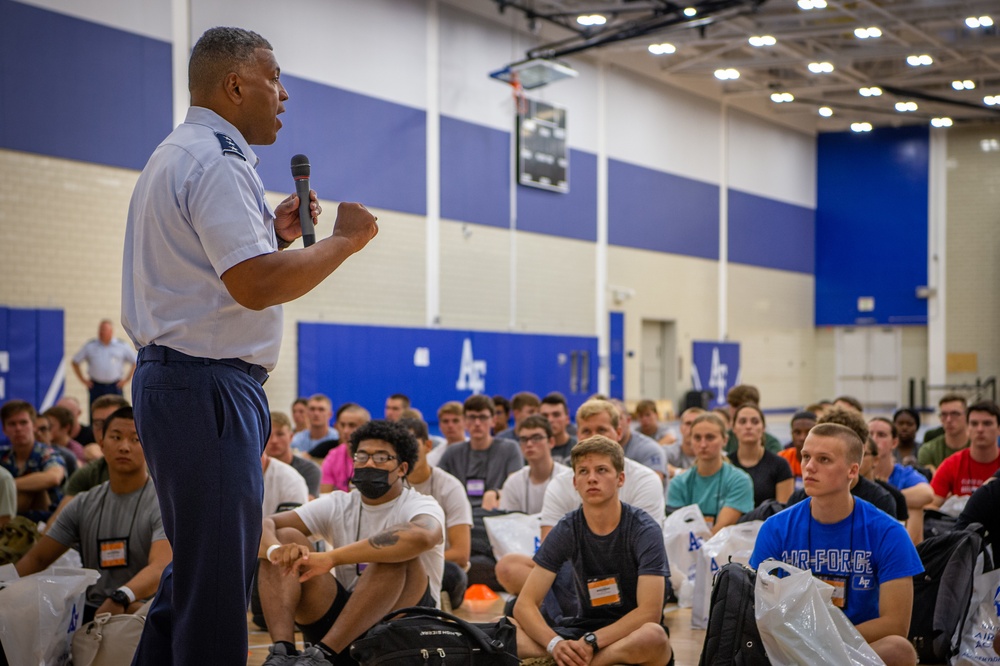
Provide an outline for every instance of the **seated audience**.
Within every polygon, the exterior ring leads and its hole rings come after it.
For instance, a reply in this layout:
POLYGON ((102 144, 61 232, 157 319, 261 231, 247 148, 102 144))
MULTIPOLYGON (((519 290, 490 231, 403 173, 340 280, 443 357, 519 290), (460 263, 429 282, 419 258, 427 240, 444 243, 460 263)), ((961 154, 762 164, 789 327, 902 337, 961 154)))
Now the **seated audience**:
POLYGON ((815 576, 834 585, 833 603, 844 612, 865 639, 888 666, 917 664, 916 652, 907 639, 913 603, 913 576, 924 571, 919 558, 904 529, 892 519, 851 494, 851 482, 857 478, 862 456, 862 441, 851 429, 834 424, 821 424, 813 428, 803 446, 802 457, 804 484, 808 499, 769 518, 761 527, 750 562, 754 568, 769 557, 813 572, 815 576))
POLYGON ((361 426, 370 421, 370 414, 366 409, 353 403, 347 403, 338 409, 335 424, 338 440, 329 440, 310 450, 310 457, 314 457, 323 450, 321 473, 320 493, 327 493, 336 490, 349 491, 349 483, 353 473, 353 457, 348 443, 353 433, 361 426))
POLYGON ((499 505, 500 490, 508 476, 522 467, 523 462, 518 444, 511 439, 494 438, 490 433, 493 422, 493 405, 491 399, 484 395, 473 395, 466 399, 463 406, 465 426, 470 438, 465 442, 449 446, 441 458, 438 467, 459 479, 473 508, 496 509, 499 505))
POLYGON ((676 439, 668 424, 660 421, 656 403, 651 400, 640 400, 636 405, 635 410, 636 422, 632 424, 633 429, 661 444, 675 443, 676 439), (664 439, 669 440, 664 443, 664 439))
POLYGON ((403 417, 405 411, 411 407, 411 399, 405 394, 399 393, 395 393, 387 397, 384 408, 384 419, 390 421, 397 421, 403 417))
POLYGON ((862 404, 858 399, 853 396, 847 395, 842 395, 834 399, 832 407, 835 409, 840 409, 855 412, 862 415, 864 410, 862 404))
POLYGON ((300 397, 293 401, 291 409, 292 418, 294 425, 293 434, 297 434, 309 428, 308 411, 308 398, 300 397))
POLYGON ((612 399, 608 400, 618 409, 621 434, 619 442, 626 457, 640 463, 653 470, 665 485, 669 480, 666 474, 666 467, 665 456, 661 445, 655 440, 631 428, 631 415, 622 400, 612 399))
POLYGON ((290 465, 270 456, 265 452, 261 457, 264 487, 262 509, 263 515, 275 514, 281 505, 301 505, 310 500, 307 485, 304 478, 290 465))
POLYGON ((968 526, 973 523, 979 523, 987 530, 986 539, 992 546, 992 551, 995 557, 1000 551, 1000 508, 1000 472, 998 472, 982 486, 971 495, 956 524, 956 528, 960 529, 968 526))
POLYGON ((266 444, 264 453, 271 458, 291 466, 305 481, 308 493, 310 499, 315 499, 319 494, 319 489, 321 478, 321 472, 319 466, 302 456, 295 455, 291 446, 291 442, 293 435, 291 422, 286 414, 282 412, 271 412, 271 434, 266 444))
POLYGON ((172 560, 172 551, 164 532, 155 490, 147 472, 145 458, 136 430, 131 407, 123 407, 108 417, 104 426, 102 449, 108 466, 109 480, 76 496, 65 508, 38 543, 16 564, 17 573, 23 577, 46 569, 71 547, 79 546, 83 567, 100 571, 100 579, 87 589, 83 622, 88 622, 98 613, 133 613, 156 592, 164 569, 172 560))
POLYGON ((919 430, 921 422, 919 412, 909 408, 901 408, 894 413, 892 421, 897 430, 898 442, 897 446, 893 453, 895 460, 905 466, 918 466, 917 458, 920 446, 916 441, 916 436, 919 430))
POLYGON ((896 426, 889 419, 882 417, 875 417, 868 422, 870 437, 878 446, 878 457, 874 467, 874 474, 877 479, 887 482, 891 487, 899 491, 905 499, 909 517, 906 520, 907 530, 915 544, 923 539, 923 508, 933 500, 933 490, 925 477, 911 467, 903 465, 895 461, 894 454, 899 441, 896 426))
POLYGON ((507 398, 501 395, 494 395, 492 398, 495 410, 493 426, 493 432, 497 433, 502 432, 508 429, 511 411, 511 403, 507 398))
POLYGON ((754 489, 754 505, 757 506, 769 499, 775 499, 779 502, 785 503, 794 490, 794 479, 787 461, 764 447, 764 438, 765 418, 759 407, 752 403, 745 403, 735 410, 733 430, 737 437, 739 444, 737 451, 729 455, 729 460, 734 466, 748 473, 753 481, 754 489))
POLYGON ((460 481, 443 470, 430 466, 427 459, 433 445, 428 436, 426 422, 403 417, 399 422, 416 437, 418 458, 407 479, 411 487, 421 493, 433 497, 443 510, 445 522, 445 543, 442 591, 448 593, 451 608, 457 608, 462 604, 468 583, 467 571, 470 565, 471 545, 471 530, 473 523, 472 509, 460 481))
MULTIPOLYGON (((657 475, 647 467, 625 457, 624 468, 626 480, 618 492, 621 501, 645 511, 661 526, 664 518, 663 488, 657 475)), ((549 532, 564 516, 580 507, 581 498, 574 488, 572 474, 554 476, 550 481, 543 499, 540 524, 540 536, 543 543, 549 532)), ((596 435, 601 435, 617 442, 621 435, 618 409, 606 400, 592 399, 582 404, 575 415, 580 441, 596 435)), ((531 558, 525 555, 513 553, 504 556, 496 565, 496 578, 509 593, 516 594, 520 591, 528 575, 535 565, 531 558)))
POLYGON ((511 400, 511 412, 514 422, 513 426, 495 433, 494 437, 500 439, 505 439, 516 440, 516 429, 520 422, 529 416, 539 413, 541 402, 536 394, 527 391, 523 391, 514 395, 511 400))
POLYGON ((953 495, 964 496, 970 495, 977 489, 1000 468, 1000 450, 997 445, 997 440, 1000 433, 1000 409, 991 401, 980 401, 968 408, 966 417, 971 435, 970 446, 946 458, 936 470, 931 481, 934 495, 932 502, 934 506, 940 507, 948 497, 953 495))
POLYGON ((325 441, 338 439, 338 432, 329 424, 333 415, 331 401, 326 395, 316 393, 310 397, 307 404, 308 420, 309 427, 293 436, 291 445, 294 450, 304 453, 310 453, 314 447, 325 441))
MULTIPOLYGON (((910 514, 905 496, 894 486, 876 476, 876 468, 881 463, 882 454, 879 446, 870 436, 865 444, 863 456, 859 471, 859 476, 878 485, 892 496, 896 506, 895 518, 902 524, 907 524, 910 517, 910 514)), ((922 520, 920 520, 921 526, 922 530, 922 520)))
POLYGON ((802 489, 801 456, 801 448, 810 429, 817 424, 817 416, 811 411, 802 411, 794 414, 791 420, 791 441, 790 445, 777 454, 785 459, 788 463, 794 479, 794 490, 802 489))
POLYGON ((942 425, 943 433, 932 438, 926 438, 916 454, 919 465, 929 468, 932 472, 940 466, 945 459, 957 452, 969 447, 970 443, 967 419, 967 402, 964 396, 957 394, 947 394, 939 400, 939 417, 942 425))
POLYGON ((79 401, 75 397, 68 395, 64 395, 56 402, 56 406, 64 407, 70 410, 74 418, 74 425, 70 432, 70 437, 80 443, 88 452, 88 458, 92 459, 100 456, 100 447, 95 445, 96 441, 93 435, 92 426, 82 425, 79 420, 82 412, 79 401))
POLYGON ((661 623, 669 569, 659 523, 645 512, 620 501, 619 492, 626 480, 624 456, 618 442, 603 436, 582 439, 572 452, 573 484, 582 505, 561 519, 534 556, 534 566, 514 607, 519 658, 552 656, 558 664, 634 664, 663 666, 673 660, 668 631, 661 623), (564 565, 570 563, 577 595, 582 601, 580 616, 561 619, 559 625, 549 625, 539 609, 564 565))
POLYGON ((714 534, 724 527, 736 523, 743 514, 753 509, 753 481, 747 473, 728 462, 722 453, 727 434, 726 426, 719 417, 712 413, 701 413, 695 420, 691 428, 692 447, 696 456, 696 462, 693 468, 678 475, 673 479, 668 490, 667 505, 669 510, 674 510, 693 504, 697 504, 714 534))
POLYGON ((543 398, 540 407, 540 415, 546 418, 551 426, 554 443, 550 456, 559 463, 564 463, 569 460, 570 453, 578 440, 569 430, 570 422, 568 411, 568 405, 564 396, 560 393, 552 392, 543 398))
MULTIPOLYGON (((725 419, 731 428, 725 451, 730 456, 737 451, 739 444, 734 428, 735 411, 744 404, 751 403, 755 405, 761 405, 760 391, 754 386, 742 383, 730 389, 727 393, 727 413, 725 419)), ((769 433, 764 432, 764 448, 776 454, 784 448, 780 441, 769 433)))
POLYGON ((706 411, 699 407, 690 407, 681 413, 680 422, 681 440, 663 446, 669 478, 674 478, 678 473, 690 468, 695 463, 696 457, 691 438, 691 428, 696 418, 706 411))
POLYGON ((414 605, 438 606, 444 559, 444 514, 436 501, 403 484, 418 458, 416 438, 405 428, 389 421, 372 421, 355 430, 349 443, 355 462, 354 490, 327 494, 294 510, 263 518, 260 552, 259 585, 264 617, 273 643, 265 665, 322 666, 353 663, 348 654, 349 645, 391 610, 414 605), (310 544, 310 535, 324 538, 334 549, 316 553, 310 544), (299 654, 294 645, 296 623, 309 646, 299 654), (334 568, 337 576, 327 575, 334 568))
POLYGON ((0 464, 14 477, 17 490, 18 513, 34 521, 47 520, 62 498, 60 487, 66 478, 66 470, 63 458, 50 447, 34 440, 35 409, 28 403, 20 400, 10 400, 0 407, 0 422, 8 443, 0 443, 0 464))
MULTIPOLYGON (((84 447, 70 436, 74 423, 74 416, 66 407, 52 406, 41 414, 49 421, 50 431, 50 440, 48 444, 54 448, 67 451, 74 456, 73 464, 85 464, 89 462, 85 454, 84 447)), ((78 467, 75 466, 71 472, 67 464, 68 475, 78 467)))
POLYGON ((444 446, 437 446, 428 453, 427 462, 432 466, 437 466, 443 453, 448 447, 466 441, 466 436, 464 424, 462 403, 457 401, 450 401, 443 404, 438 410, 438 427, 445 441, 444 446))
POLYGON ((17 490, 14 478, 6 468, 0 466, 0 528, 6 526, 17 514, 17 490))
POLYGON ((502 487, 499 508, 504 511, 534 514, 541 512, 544 495, 551 480, 557 475, 570 474, 571 470, 564 465, 553 460, 551 452, 555 445, 555 440, 551 423, 544 415, 533 415, 523 420, 517 430, 521 451, 527 465, 509 476, 502 487))

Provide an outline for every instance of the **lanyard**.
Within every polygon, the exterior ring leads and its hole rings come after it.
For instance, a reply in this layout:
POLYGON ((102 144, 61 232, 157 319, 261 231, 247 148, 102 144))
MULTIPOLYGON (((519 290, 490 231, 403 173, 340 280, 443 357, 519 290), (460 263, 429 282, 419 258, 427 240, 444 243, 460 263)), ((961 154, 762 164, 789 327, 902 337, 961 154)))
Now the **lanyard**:
MULTIPOLYGON (((858 509, 856 501, 852 494, 852 503, 850 536, 849 541, 848 572, 845 577, 843 603, 840 607, 843 611, 847 608, 849 595, 854 572, 853 543, 855 523, 855 517, 858 509)), ((810 501, 809 521, 807 532, 807 549, 812 565, 816 565, 816 559, 811 546, 811 538, 813 523, 818 521, 815 521, 811 514, 811 498, 810 501)), ((814 574, 821 578, 820 572, 814 570, 814 574)), ((837 576, 831 572, 827 576, 837 576)))
MULTIPOLYGON (((126 538, 130 537, 135 522, 142 498, 149 483, 149 479, 147 478, 136 502, 132 518, 130 522, 128 534, 127 533, 126 538)), ((107 496, 110 491, 110 482, 105 492, 102 497, 99 512, 97 524, 98 539, 100 540, 101 528, 105 503, 107 496)))

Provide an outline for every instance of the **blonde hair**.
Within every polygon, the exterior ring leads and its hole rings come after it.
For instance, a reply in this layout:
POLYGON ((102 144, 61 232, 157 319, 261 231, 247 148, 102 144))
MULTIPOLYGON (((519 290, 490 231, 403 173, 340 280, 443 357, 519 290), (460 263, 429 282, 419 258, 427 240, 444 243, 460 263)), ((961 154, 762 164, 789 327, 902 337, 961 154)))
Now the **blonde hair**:
POLYGON ((624 471, 624 454, 620 444, 602 435, 595 435, 576 444, 571 451, 571 465, 575 472, 578 461, 588 455, 603 455, 609 457, 616 471, 620 473, 624 471))
POLYGON ((617 429, 619 425, 619 412, 616 406, 607 400, 599 399, 590 399, 582 404, 578 409, 576 415, 576 421, 578 422, 606 412, 610 416, 612 426, 617 429))

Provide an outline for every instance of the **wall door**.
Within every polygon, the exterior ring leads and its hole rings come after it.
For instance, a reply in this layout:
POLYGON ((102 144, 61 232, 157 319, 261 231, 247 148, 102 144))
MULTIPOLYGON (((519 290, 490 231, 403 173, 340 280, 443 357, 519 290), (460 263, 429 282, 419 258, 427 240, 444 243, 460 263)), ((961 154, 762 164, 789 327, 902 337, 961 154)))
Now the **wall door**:
POLYGON ((835 334, 837 376, 836 381, 836 391, 838 395, 851 395, 859 399, 868 411, 892 411, 901 404, 902 391, 901 376, 901 354, 902 342, 901 329, 897 327, 844 327, 836 329, 835 334))
POLYGON ((674 321, 642 320, 640 356, 641 372, 641 398, 653 400, 670 400, 677 404, 678 363, 676 341, 676 325, 674 321))

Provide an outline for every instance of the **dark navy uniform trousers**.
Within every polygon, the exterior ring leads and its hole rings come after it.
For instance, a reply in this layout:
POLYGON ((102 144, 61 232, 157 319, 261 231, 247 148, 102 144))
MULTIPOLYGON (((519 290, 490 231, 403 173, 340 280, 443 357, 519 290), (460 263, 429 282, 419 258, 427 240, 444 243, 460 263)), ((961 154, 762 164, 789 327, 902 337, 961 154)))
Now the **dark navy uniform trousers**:
POLYGON ((268 378, 264 369, 237 359, 198 359, 165 347, 148 346, 141 349, 132 385, 135 422, 159 500, 165 533, 173 549, 173 562, 164 570, 133 665, 246 664, 247 654, 247 607, 261 531, 263 484, 260 457, 270 432, 269 406, 261 384, 268 378))

